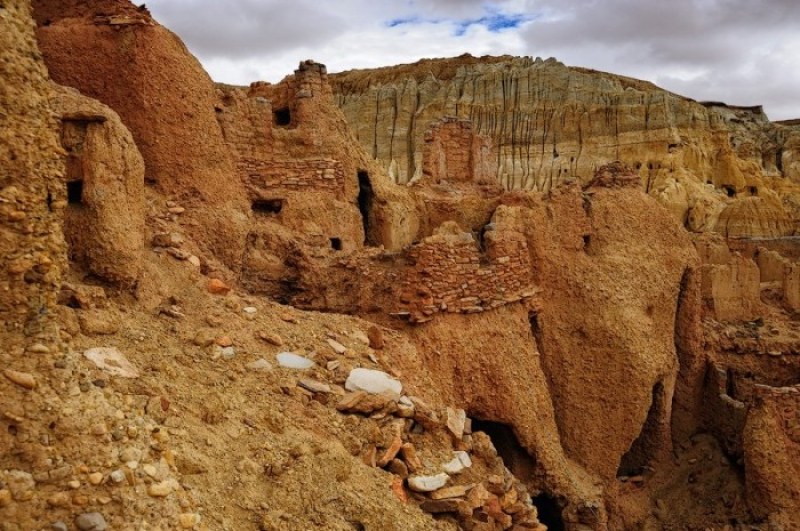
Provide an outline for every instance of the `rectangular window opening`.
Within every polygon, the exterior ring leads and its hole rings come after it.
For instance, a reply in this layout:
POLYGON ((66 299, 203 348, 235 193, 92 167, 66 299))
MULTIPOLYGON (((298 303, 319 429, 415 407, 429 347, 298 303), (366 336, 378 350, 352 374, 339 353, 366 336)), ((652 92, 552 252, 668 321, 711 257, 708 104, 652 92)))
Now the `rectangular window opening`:
POLYGON ((68 204, 73 205, 79 205, 83 204, 83 180, 76 180, 67 182, 67 194, 68 204))
POLYGON ((332 249, 338 251, 342 250, 342 242, 341 238, 335 237, 331 238, 330 237, 330 241, 332 249))
POLYGON ((272 215, 280 213, 283 207, 283 199, 258 199, 253 201, 251 207, 253 212, 257 214, 272 215))
POLYGON ((285 127, 291 125, 291 113, 289 107, 281 108, 273 110, 274 125, 285 127))

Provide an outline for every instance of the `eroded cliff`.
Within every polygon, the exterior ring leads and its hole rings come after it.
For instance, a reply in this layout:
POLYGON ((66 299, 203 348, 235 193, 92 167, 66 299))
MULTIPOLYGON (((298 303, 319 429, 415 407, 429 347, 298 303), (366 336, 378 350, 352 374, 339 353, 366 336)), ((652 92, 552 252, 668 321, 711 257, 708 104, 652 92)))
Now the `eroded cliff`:
POLYGON ((570 180, 588 181, 600 165, 612 160, 625 161, 642 175, 642 187, 664 203, 687 228, 694 231, 716 231, 731 236, 783 236, 793 234, 800 172, 799 137, 794 127, 770 122, 759 107, 734 107, 712 102, 697 102, 661 89, 647 82, 581 68, 567 67, 554 59, 463 56, 451 59, 424 60, 411 65, 347 72, 331 76, 337 100, 363 147, 384 164, 394 182, 405 183, 422 178, 426 172, 426 136, 439 120, 451 117, 470 121, 476 132, 490 140, 493 147, 491 175, 507 189, 548 190, 570 180), (754 197, 751 208, 739 208, 740 199, 754 197))

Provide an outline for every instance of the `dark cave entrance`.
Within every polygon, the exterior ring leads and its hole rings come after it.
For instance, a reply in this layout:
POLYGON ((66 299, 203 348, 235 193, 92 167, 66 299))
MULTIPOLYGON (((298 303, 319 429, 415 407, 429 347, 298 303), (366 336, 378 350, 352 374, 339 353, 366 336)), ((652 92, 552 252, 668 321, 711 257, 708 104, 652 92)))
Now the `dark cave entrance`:
POLYGON ((357 174, 359 186, 358 204, 362 219, 363 226, 365 237, 364 244, 370 246, 375 246, 376 243, 370 233, 370 215, 372 211, 374 200, 374 191, 368 173, 364 170, 359 170, 357 174))
POLYGON ((728 197, 734 198, 737 195, 735 187, 731 185, 722 185, 722 188, 728 197))
POLYGON ((488 435, 507 468, 517 477, 524 481, 533 476, 535 461, 519 442, 511 427, 506 424, 496 422, 473 419, 472 424, 473 431, 482 431, 488 435))
POLYGON ((83 204, 83 180, 76 180, 67 182, 67 197, 69 205, 79 205, 83 204))
POLYGON ((341 238, 335 237, 331 237, 330 240, 331 247, 333 250, 340 251, 342 250, 343 246, 341 238))
POLYGON ((252 202, 251 207, 252 211, 257 214, 268 215, 272 214, 272 215, 280 213, 283 207, 283 199, 257 199, 252 202))
POLYGON ((291 110, 287 107, 285 108, 280 108, 273 111, 273 120, 275 125, 281 127, 288 127, 291 123, 291 110))
POLYGON ((532 499, 533 503, 537 509, 539 521, 547 527, 548 531, 565 531, 565 526, 561 514, 561 508, 555 498, 543 492, 532 499))
POLYGON ((617 473, 617 477, 628 477, 640 475, 644 472, 646 468, 655 457, 660 443, 660 432, 659 425, 665 413, 665 406, 664 385, 659 382, 653 387, 651 403, 647 416, 640 433, 627 452, 622 457, 617 473))

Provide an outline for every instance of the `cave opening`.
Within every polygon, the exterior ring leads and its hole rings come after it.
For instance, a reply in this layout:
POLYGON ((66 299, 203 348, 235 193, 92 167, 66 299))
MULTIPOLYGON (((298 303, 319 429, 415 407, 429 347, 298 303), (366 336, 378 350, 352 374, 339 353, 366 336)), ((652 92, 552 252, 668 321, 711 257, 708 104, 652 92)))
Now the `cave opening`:
POLYGON ((641 429, 639 436, 635 439, 630 448, 622 457, 617 473, 617 477, 628 477, 640 475, 644 472, 656 455, 660 442, 660 423, 665 413, 665 396, 663 383, 659 382, 654 385, 652 391, 651 404, 645 421, 641 429))
POLYGON ((732 197, 730 198, 736 197, 736 188, 731 185, 722 185, 722 188, 728 197, 732 197))
POLYGON ((76 180, 67 182, 67 197, 69 205, 79 205, 83 204, 83 180, 76 180))
POLYGON ((561 513, 561 509, 556 499, 543 492, 533 498, 532 501, 537 509, 539 522, 547 526, 548 531, 564 531, 565 527, 561 513))
POLYGON ((259 214, 278 214, 282 211, 283 205, 283 199, 257 199, 252 202, 251 208, 254 213, 259 214))
POLYGON ((473 418, 472 423, 473 432, 481 431, 487 434, 505 465, 516 477, 523 481, 533 476, 535 464, 535 460, 520 443, 510 425, 497 422, 473 418))
POLYGON ((341 238, 335 237, 331 237, 330 240, 331 247, 333 250, 340 251, 342 250, 342 242, 341 238))
POLYGON ((291 110, 287 107, 276 109, 273 112, 273 118, 275 126, 285 127, 291 125, 291 110))
POLYGON ((364 242, 365 245, 374 246, 376 243, 370 233, 370 216, 372 211, 374 200, 374 191, 367 171, 363 170, 359 170, 357 174, 359 187, 358 202, 359 210, 361 214, 364 233, 365 237, 364 242))
POLYGON ((775 155, 775 165, 778 171, 782 173, 783 173, 783 150, 781 149, 777 149, 775 155))
POLYGON ((755 186, 749 186, 748 189, 749 194, 752 196, 758 196, 758 188, 755 186))

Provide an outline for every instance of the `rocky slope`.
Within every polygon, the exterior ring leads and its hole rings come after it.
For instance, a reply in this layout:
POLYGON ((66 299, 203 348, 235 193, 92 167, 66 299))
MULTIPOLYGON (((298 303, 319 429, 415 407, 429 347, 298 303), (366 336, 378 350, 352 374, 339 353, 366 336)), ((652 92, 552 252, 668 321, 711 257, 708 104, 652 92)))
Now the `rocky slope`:
POLYGON ((568 180, 588 181, 599 166, 610 160, 623 160, 642 174, 644 189, 661 200, 690 231, 716 231, 731 237, 792 235, 798 214, 797 203, 800 174, 800 134, 791 126, 770 122, 759 107, 744 108, 711 102, 700 103, 663 90, 647 82, 581 68, 567 67, 554 59, 464 56, 451 59, 423 60, 415 64, 341 73, 331 77, 337 100, 363 147, 384 164, 393 180, 401 184, 420 179, 426 173, 425 149, 427 132, 445 116, 469 120, 477 133, 489 139, 492 145, 492 176, 507 189, 549 190, 568 180))
MULTIPOLYGON (((733 232, 789 233, 797 225, 779 216, 792 197, 776 184, 755 197, 735 198, 708 190, 729 231, 692 236, 647 190, 648 171, 601 159, 545 190, 507 190, 495 178, 498 147, 473 120, 451 117, 436 119, 421 138, 421 175, 407 186, 398 185, 356 140, 335 100, 325 65, 306 60, 279 84, 215 85, 176 37, 127 0, 34 0, 36 27, 26 0, 10 0, 0 6, 0 104, 0 251, 0 530, 307 530, 445 530, 790 529, 800 514, 796 480, 785 468, 800 459, 800 250, 795 239, 726 239, 733 232)), ((465 68, 499 68, 508 58, 426 62, 437 79, 453 79, 465 68)), ((713 171, 724 185, 750 163, 741 152, 713 171)), ((628 80, 631 89, 649 91, 648 85, 628 80)), ((791 191, 789 176, 773 179, 791 191)), ((385 72, 415 72, 419 65, 385 72)))

